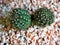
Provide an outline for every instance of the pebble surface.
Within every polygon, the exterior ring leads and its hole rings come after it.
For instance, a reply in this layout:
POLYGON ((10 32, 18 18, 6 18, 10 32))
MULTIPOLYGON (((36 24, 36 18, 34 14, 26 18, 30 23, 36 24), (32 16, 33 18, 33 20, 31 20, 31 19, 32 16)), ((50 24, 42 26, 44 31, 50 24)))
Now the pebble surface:
MULTIPOLYGON (((7 0, 0 0, 0 3, 3 3, 6 4, 6 6, 3 6, 2 4, 0 4, 0 10, 1 12, 0 12, 0 15, 6 11, 10 11, 12 9, 20 7, 25 9, 29 11, 29 13, 31 13, 33 12, 39 8, 43 7, 44 6, 47 7, 48 9, 52 9, 53 12, 54 12, 55 20, 54 20, 54 23, 49 26, 46 26, 46 27, 42 29, 42 28, 39 27, 35 25, 34 26, 32 26, 25 31, 24 30, 15 30, 15 29, 12 29, 7 32, 7 31, 0 31, 0 45, 60 45, 60 29, 59 26, 60 26, 60 1, 57 0, 50 0, 48 1, 48 0, 32 0, 31 1, 30 0, 28 1, 28 0, 24 0, 22 1, 22 0, 14 0, 14 1, 10 0, 8 2, 7 0), (8 10, 5 9, 8 8, 8 10), (7 1, 7 4, 6 1, 7 1), (6 6, 8 6, 6 7, 6 6), (33 2, 33 3, 32 3, 33 2)), ((0 25, 0 28, 1 28, 1 25, 0 25)), ((0 29, 1 30, 1 29, 0 29)))

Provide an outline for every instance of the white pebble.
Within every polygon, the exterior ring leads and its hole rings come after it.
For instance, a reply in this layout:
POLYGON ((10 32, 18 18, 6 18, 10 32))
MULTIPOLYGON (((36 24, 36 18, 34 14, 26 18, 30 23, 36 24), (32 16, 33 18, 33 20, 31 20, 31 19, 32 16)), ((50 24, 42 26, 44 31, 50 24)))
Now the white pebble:
POLYGON ((57 12, 55 10, 54 13, 55 17, 57 14, 57 12))

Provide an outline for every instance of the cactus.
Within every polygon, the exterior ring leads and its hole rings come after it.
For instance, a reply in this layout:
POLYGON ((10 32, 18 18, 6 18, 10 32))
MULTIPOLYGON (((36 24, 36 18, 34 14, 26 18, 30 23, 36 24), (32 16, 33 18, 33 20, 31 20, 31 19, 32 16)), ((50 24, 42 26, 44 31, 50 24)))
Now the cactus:
POLYGON ((4 26, 4 29, 5 27, 8 31, 11 27, 11 22, 9 17, 0 17, 0 24, 4 26))
POLYGON ((34 18, 36 22, 36 24, 42 27, 46 27, 44 26, 49 25, 54 22, 54 16, 53 12, 49 9, 48 9, 45 7, 38 9, 34 14, 34 18))
POLYGON ((15 8, 17 9, 13 9, 12 12, 11 16, 10 17, 11 22, 14 28, 19 29, 25 29, 29 27, 30 25, 31 19, 29 18, 31 18, 28 12, 28 11, 25 10, 20 8, 15 8))

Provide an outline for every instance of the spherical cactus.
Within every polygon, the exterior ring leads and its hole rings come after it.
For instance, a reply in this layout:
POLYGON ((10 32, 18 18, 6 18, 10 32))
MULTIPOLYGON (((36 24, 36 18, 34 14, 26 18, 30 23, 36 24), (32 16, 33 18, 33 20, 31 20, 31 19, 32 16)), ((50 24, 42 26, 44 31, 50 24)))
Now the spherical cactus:
POLYGON ((0 24, 4 26, 4 28, 8 29, 7 30, 11 29, 11 22, 9 17, 0 17, 0 24))
POLYGON ((31 22, 31 18, 28 12, 28 11, 25 10, 20 8, 15 8, 17 9, 13 9, 11 16, 11 19, 10 19, 12 23, 14 28, 23 29, 25 29, 29 27, 31 22))
POLYGON ((35 13, 34 18, 36 22, 36 24, 42 27, 46 27, 44 26, 49 25, 54 22, 54 16, 53 12, 49 9, 48 9, 45 7, 43 8, 38 9, 35 13))

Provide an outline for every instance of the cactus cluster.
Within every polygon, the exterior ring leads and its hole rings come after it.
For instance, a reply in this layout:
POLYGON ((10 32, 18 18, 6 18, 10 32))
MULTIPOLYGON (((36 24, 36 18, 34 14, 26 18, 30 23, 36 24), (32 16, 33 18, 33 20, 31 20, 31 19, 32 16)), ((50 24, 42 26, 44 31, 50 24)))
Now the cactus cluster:
POLYGON ((11 13, 10 19, 14 28, 23 29, 25 29, 29 27, 31 22, 31 19, 29 18, 31 18, 28 12, 29 11, 24 10, 26 9, 17 8, 15 9, 13 9, 12 14, 11 13))
POLYGON ((45 6, 44 8, 41 8, 36 11, 35 11, 34 15, 31 17, 31 15, 29 15, 28 11, 24 9, 21 8, 15 8, 15 9, 13 9, 11 12, 7 12, 4 16, 0 17, 0 24, 4 25, 5 28, 7 28, 9 30, 11 27, 16 29, 27 29, 30 26, 31 23, 32 25, 35 24, 40 26, 45 27, 46 25, 49 25, 54 22, 54 15, 53 12, 50 9, 47 9, 45 6), (35 16, 33 17, 33 16, 35 16), (31 22, 32 21, 32 22, 31 22))
POLYGON ((54 15, 52 11, 51 10, 46 8, 47 7, 45 7, 38 9, 34 14, 34 18, 36 22, 36 24, 42 27, 46 27, 44 26, 49 25, 52 23, 53 23, 54 19, 54 15))

